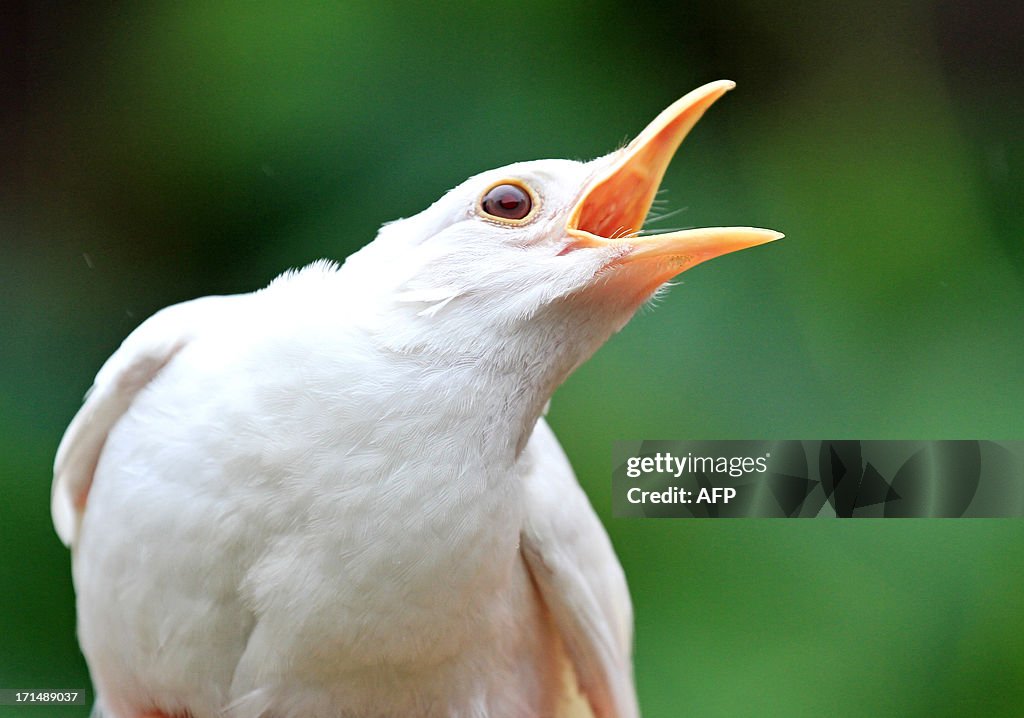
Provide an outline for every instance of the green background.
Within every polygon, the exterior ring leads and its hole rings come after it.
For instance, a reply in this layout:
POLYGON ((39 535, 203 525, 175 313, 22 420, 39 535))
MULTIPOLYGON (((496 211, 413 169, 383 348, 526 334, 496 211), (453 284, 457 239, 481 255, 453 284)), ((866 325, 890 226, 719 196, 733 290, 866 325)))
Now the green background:
MULTIPOLYGON (((140 321, 160 307, 200 295, 251 291, 287 268, 324 256, 340 259, 371 239, 382 221, 414 214, 470 174, 514 161, 550 157, 590 158, 614 149, 679 96, 708 80, 732 78, 739 86, 713 108, 684 145, 664 182, 666 209, 685 209, 659 226, 754 225, 784 230, 786 240, 711 262, 685 274, 653 311, 646 309, 557 392, 549 416, 600 514, 609 517, 610 445, 618 439, 835 438, 1024 439, 1024 103, 1021 6, 1003 2, 873 2, 559 3, 521 0, 475 4, 174 2, 12 6, 0 29, 4 76, 0 198, 0 687, 83 687, 88 676, 75 642, 68 554, 53 534, 47 509, 54 448, 99 365, 140 321)), ((1018 716, 1024 714, 1024 521, 607 521, 630 580, 637 614, 636 674, 646 716, 1018 716)), ((86 708, 0 708, 0 716, 86 715, 86 708)))

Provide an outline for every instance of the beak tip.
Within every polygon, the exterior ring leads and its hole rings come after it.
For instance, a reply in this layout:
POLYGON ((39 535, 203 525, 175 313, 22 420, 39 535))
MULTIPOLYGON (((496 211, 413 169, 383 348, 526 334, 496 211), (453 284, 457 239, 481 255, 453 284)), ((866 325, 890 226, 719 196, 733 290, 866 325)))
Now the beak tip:
POLYGON ((783 233, 774 230, 766 229, 756 229, 756 240, 749 246, 755 246, 767 244, 777 241, 786 237, 783 233))

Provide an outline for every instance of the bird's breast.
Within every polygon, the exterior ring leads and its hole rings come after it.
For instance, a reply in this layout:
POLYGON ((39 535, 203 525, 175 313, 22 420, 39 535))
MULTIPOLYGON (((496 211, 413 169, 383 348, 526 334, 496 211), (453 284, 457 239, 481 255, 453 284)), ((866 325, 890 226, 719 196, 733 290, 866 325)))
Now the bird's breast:
POLYGON ((259 621, 278 628, 280 649, 307 650, 311 643, 351 664, 409 661, 427 653, 434 658, 459 652, 467 641, 481 639, 513 609, 504 605, 517 560, 522 508, 507 440, 480 418, 493 415, 482 402, 451 386, 458 373, 445 377, 414 362, 384 363, 370 351, 353 350, 352 343, 299 335, 282 341, 226 346, 217 341, 188 347, 129 417, 135 461, 152 464, 172 455, 174 460, 136 470, 154 472, 183 495, 195 494, 189 509, 208 506, 210 522, 234 533, 232 556, 241 556, 239 595, 259 621), (158 421, 163 431, 149 431, 158 421))

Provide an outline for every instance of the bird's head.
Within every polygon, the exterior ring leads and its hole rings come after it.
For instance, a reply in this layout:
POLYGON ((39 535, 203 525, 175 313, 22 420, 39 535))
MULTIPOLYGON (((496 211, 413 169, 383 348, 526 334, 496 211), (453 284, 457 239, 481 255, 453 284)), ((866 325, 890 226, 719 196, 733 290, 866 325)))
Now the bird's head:
POLYGON ((358 275, 365 293, 374 295, 384 314, 374 318, 381 336, 392 348, 408 351, 432 350, 469 356, 500 342, 507 356, 527 355, 540 346, 565 346, 565 372, 586 358, 667 280, 710 258, 782 237, 775 231, 744 227, 694 229, 647 235, 640 234, 666 168, 684 137, 713 102, 734 86, 730 81, 717 81, 693 91, 666 109, 624 148, 589 162, 550 160, 519 163, 482 173, 457 186, 419 215, 387 224, 374 242, 347 260, 348 275, 358 275))

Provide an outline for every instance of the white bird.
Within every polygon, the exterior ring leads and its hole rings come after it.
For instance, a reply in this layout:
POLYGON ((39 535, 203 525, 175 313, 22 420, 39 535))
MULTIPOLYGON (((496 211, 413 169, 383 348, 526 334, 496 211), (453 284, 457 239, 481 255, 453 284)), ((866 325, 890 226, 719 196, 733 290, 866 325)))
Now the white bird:
POLYGON ((638 716, 631 662, 632 612, 623 571, 563 452, 541 415, 554 390, 668 279, 708 258, 779 238, 777 232, 751 228, 695 229, 648 236, 638 234, 666 168, 679 143, 707 108, 734 84, 720 80, 692 92, 666 109, 629 146, 590 162, 547 160, 510 165, 472 177, 416 216, 384 225, 376 239, 339 266, 324 261, 283 275, 256 293, 202 298, 163 309, 136 329, 105 364, 57 450, 51 510, 58 535, 72 550, 79 637, 97 692, 97 711, 108 717, 243 718, 433 716, 509 718, 580 715, 625 718, 638 716))

